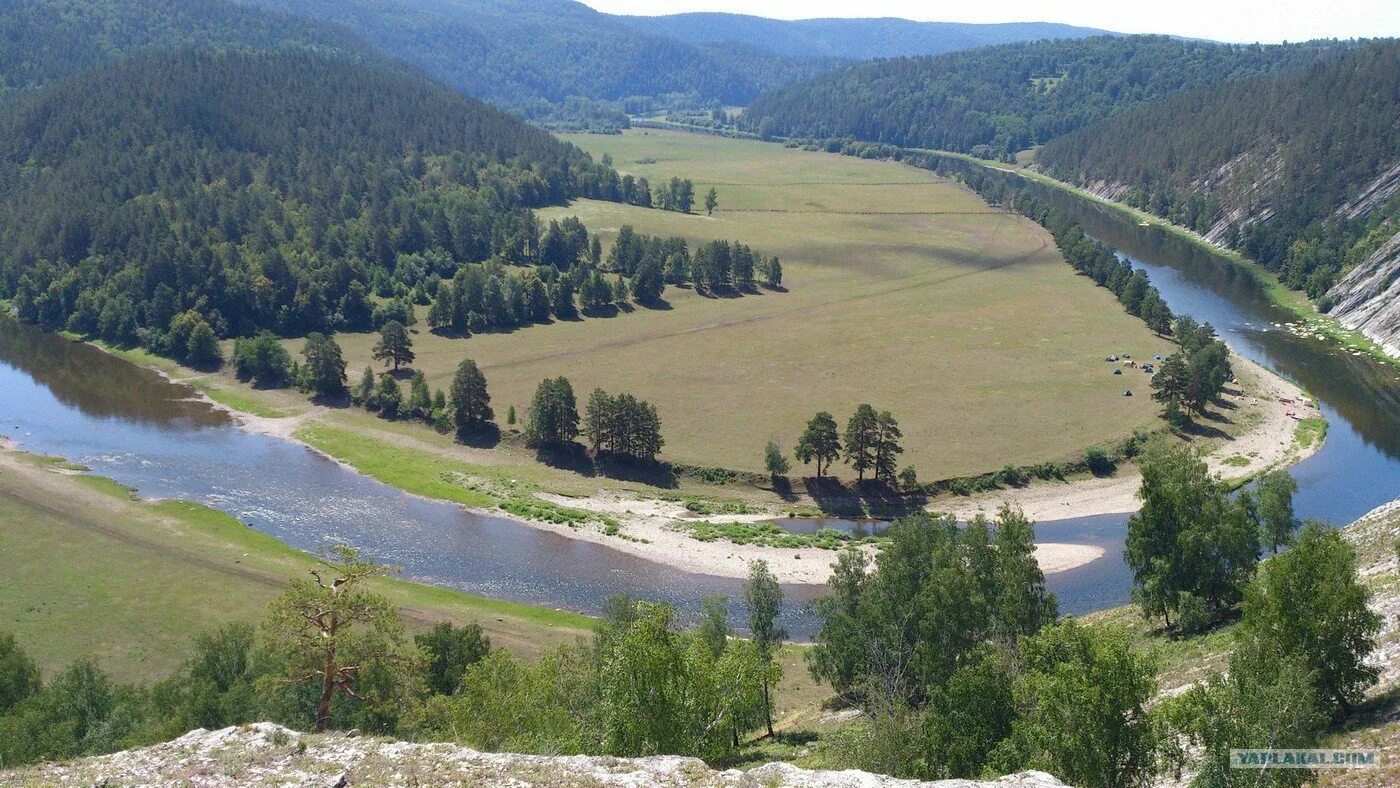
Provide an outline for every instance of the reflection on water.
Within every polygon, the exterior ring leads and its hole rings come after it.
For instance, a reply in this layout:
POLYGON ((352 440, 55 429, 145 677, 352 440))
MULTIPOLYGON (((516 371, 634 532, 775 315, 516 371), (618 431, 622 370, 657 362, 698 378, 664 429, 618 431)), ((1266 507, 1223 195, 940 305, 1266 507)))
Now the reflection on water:
MULTIPOLYGON (((76 459, 148 496, 182 498, 211 505, 298 548, 313 550, 341 540, 359 546, 376 559, 402 565, 408 577, 474 593, 593 613, 610 594, 621 592, 670 602, 692 612, 703 595, 741 596, 741 582, 683 572, 604 547, 533 529, 502 518, 469 514, 454 505, 423 500, 349 471, 297 445, 237 430, 224 414, 190 398, 191 391, 94 349, 0 319, 0 432, 32 450, 76 459)), ((1371 360, 1343 354, 1331 345, 1274 328, 1288 316, 1269 303, 1249 276, 1230 263, 1155 227, 1142 228, 1110 209, 1047 187, 1024 184, 1071 214, 1093 234, 1116 246, 1137 266, 1146 270, 1174 311, 1212 323, 1238 352, 1292 379, 1318 398, 1331 427, 1325 448, 1292 470, 1299 484, 1298 513, 1341 524, 1400 494, 1400 380, 1393 369, 1371 360)), ((1105 557, 1047 580, 1065 612, 1081 612, 1126 602, 1131 579, 1121 554, 1127 516, 1111 515, 1038 524, 1039 540, 1103 546, 1105 557)), ((820 588, 791 586, 783 618, 793 635, 810 635, 814 622, 801 608, 820 588)), ((882 528, 872 522, 782 520, 788 530, 812 533, 825 525, 864 535, 882 528)))
MULTIPOLYGON (((672 602, 684 610, 695 610, 701 597, 718 593, 741 599, 741 581, 684 572, 601 546, 534 529, 504 518, 474 515, 454 505, 414 497, 348 470, 296 444, 238 430, 223 413, 190 398, 191 391, 99 351, 0 318, 0 433, 16 440, 28 451, 65 456, 134 488, 147 497, 181 498, 209 505, 300 549, 314 550, 342 541, 359 547, 378 560, 403 565, 407 577, 473 593, 585 612, 597 612, 608 595, 620 592, 672 602)), ((810 632, 810 622, 799 609, 819 589, 789 586, 784 622, 795 635, 810 632)))

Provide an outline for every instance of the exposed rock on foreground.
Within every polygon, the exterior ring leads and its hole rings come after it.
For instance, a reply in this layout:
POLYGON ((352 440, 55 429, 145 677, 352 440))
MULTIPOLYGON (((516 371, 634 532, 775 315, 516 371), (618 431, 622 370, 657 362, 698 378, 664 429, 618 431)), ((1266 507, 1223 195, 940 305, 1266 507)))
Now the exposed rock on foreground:
POLYGON ((269 722, 214 731, 197 729, 173 741, 151 747, 0 774, 0 783, 9 786, 240 786, 422 786, 558 786, 584 788, 608 786, 684 788, 923 788, 1062 788, 1063 783, 1041 772, 1027 772, 988 782, 954 780, 929 783, 890 778, 857 771, 833 772, 809 771, 778 762, 747 771, 715 771, 697 759, 671 756, 634 759, 580 756, 555 757, 481 753, 451 744, 419 744, 341 734, 300 734, 269 722))

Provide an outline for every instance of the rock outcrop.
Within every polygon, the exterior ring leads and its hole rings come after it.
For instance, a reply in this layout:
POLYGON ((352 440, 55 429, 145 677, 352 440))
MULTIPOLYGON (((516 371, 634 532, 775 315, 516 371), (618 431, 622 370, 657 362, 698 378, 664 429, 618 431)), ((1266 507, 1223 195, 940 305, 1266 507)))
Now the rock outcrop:
POLYGON ((931 783, 897 779, 856 771, 814 771, 776 762, 749 770, 716 771, 695 758, 664 756, 637 759, 587 756, 543 756, 485 753, 450 744, 403 742, 344 733, 302 734, 268 722, 212 731, 198 729, 168 743, 60 764, 48 764, 0 774, 0 784, 8 786, 180 786, 246 788, 262 786, 376 786, 486 786, 592 788, 615 786, 640 788, 1065 788, 1061 782, 1046 773, 1026 772, 992 781, 949 780, 931 783))
POLYGON ((1400 357, 1400 230, 1390 239, 1336 283, 1327 295, 1334 302, 1329 314, 1348 327, 1360 331, 1379 345, 1392 356, 1400 357))

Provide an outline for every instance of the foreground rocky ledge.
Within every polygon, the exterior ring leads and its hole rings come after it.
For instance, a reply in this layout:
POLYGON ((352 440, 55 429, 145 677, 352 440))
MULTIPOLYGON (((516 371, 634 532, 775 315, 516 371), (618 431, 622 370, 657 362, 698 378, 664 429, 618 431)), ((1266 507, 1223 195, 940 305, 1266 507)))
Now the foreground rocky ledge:
POLYGON ((772 763, 747 771, 717 771, 692 758, 668 756, 632 759, 582 756, 539 756, 483 753, 450 744, 419 744, 335 733, 322 735, 300 734, 269 722, 214 731, 199 729, 165 744, 60 764, 47 764, 0 774, 0 783, 9 786, 277 786, 486 786, 647 787, 860 788, 1063 788, 1059 780, 1041 772, 1027 772, 987 782, 956 780, 929 783, 896 779, 857 771, 831 772, 803 770, 786 763, 772 763))

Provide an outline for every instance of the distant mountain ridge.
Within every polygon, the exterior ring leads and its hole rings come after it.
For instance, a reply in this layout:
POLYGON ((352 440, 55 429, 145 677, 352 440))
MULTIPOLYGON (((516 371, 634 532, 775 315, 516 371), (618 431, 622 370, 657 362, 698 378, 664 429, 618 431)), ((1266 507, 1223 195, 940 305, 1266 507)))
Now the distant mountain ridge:
POLYGON ((825 57, 858 60, 892 57, 930 55, 997 44, 1047 39, 1076 38, 1112 34, 1107 30, 1044 22, 1025 22, 986 24, 916 21, 899 18, 818 18, 798 20, 781 20, 741 14, 696 12, 661 16, 626 16, 619 19, 638 30, 665 35, 697 45, 737 42, 777 54, 796 57, 825 57))
POLYGON ((1157 101, 1183 90, 1262 74, 1298 72, 1318 61, 1337 58, 1356 45, 1348 42, 1311 42, 1287 45, 1231 45, 1158 36, 1133 35, 1005 44, 926 57, 884 59, 859 63, 762 94, 750 104, 742 122, 760 135, 819 140, 845 139, 907 147, 952 150, 1008 160, 1016 152, 1046 142, 1128 108, 1157 101))
POLYGON ((550 106, 580 99, 623 103, 628 111, 646 111, 650 106, 637 99, 665 97, 665 102, 746 104, 761 92, 829 71, 847 60, 901 54, 939 52, 1013 40, 1091 35, 1102 31, 1052 24, 964 25, 890 19, 785 21, 726 14, 690 14, 667 17, 625 17, 603 14, 573 0, 239 0, 247 4, 344 25, 390 55, 418 65, 459 90, 537 118, 550 106))

